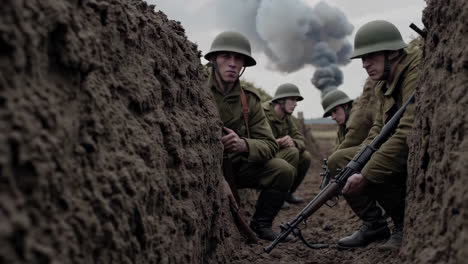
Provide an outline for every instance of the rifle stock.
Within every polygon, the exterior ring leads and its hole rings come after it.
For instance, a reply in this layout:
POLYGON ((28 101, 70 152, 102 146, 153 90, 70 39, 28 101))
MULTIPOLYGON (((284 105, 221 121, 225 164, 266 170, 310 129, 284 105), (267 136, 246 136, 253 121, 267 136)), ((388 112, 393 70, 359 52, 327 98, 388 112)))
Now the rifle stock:
POLYGON ((258 241, 256 235, 247 223, 240 210, 234 203, 240 204, 240 199, 237 187, 235 183, 233 172, 232 164, 230 159, 225 157, 223 160, 223 173, 224 177, 228 183, 235 200, 236 201, 229 201, 230 210, 234 219, 234 221, 239 231, 246 239, 247 243, 257 243, 258 241))
POLYGON ((270 245, 264 248, 265 253, 269 253, 284 239, 292 232, 294 235, 299 237, 308 247, 315 248, 305 240, 299 230, 298 225, 309 217, 325 204, 329 200, 336 196, 340 195, 342 189, 346 183, 348 178, 354 174, 359 173, 372 156, 396 129, 402 116, 408 105, 414 101, 415 94, 414 92, 408 100, 393 116, 383 127, 379 135, 372 140, 372 142, 360 150, 346 166, 346 167, 341 170, 338 175, 315 196, 313 200, 306 205, 293 220, 281 226, 282 231, 270 245))

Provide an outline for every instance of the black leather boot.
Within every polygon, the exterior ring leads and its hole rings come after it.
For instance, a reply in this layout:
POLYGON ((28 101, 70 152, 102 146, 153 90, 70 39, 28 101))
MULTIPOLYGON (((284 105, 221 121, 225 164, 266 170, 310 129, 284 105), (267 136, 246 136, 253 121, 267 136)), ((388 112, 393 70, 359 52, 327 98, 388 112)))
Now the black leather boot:
MULTIPOLYGON (((255 233, 256 233, 258 238, 270 241, 272 241, 276 238, 278 234, 272 230, 272 224, 274 219, 278 213, 285 200, 286 193, 281 192, 272 190, 265 190, 261 192, 261 193, 257 201, 256 206, 256 210, 253 216, 251 221, 250 226, 255 233)), ((290 236, 283 242, 288 242, 294 238, 290 236)))
POLYGON ((394 227, 391 234, 390 238, 383 244, 378 247, 381 250, 397 250, 401 247, 403 238, 403 226, 404 211, 403 213, 397 216, 393 216, 391 217, 394 224, 394 227))
POLYGON ((373 242, 387 239, 390 235, 390 231, 387 225, 386 221, 376 221, 374 222, 366 222, 356 231, 351 235, 343 238, 338 241, 338 245, 342 247, 366 247, 369 243, 373 242))

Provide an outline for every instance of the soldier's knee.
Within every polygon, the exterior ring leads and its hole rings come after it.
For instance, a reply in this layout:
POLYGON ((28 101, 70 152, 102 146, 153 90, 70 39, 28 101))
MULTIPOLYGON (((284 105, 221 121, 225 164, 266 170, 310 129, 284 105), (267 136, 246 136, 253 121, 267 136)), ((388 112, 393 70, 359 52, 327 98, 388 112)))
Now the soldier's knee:
POLYGON ((342 154, 340 151, 337 151, 330 155, 327 162, 328 166, 328 168, 332 176, 336 175, 338 171, 339 170, 343 168, 347 163, 342 154))
POLYGON ((296 174, 296 168, 283 159, 277 158, 273 158, 275 159, 270 160, 269 165, 276 179, 273 181, 287 190, 289 189, 293 182, 296 174))
POLYGON ((312 160, 311 154, 307 151, 303 151, 305 152, 301 153, 300 158, 301 162, 304 163, 310 164, 312 160))
POLYGON ((340 156, 336 154, 340 151, 338 151, 333 153, 328 157, 327 163, 328 165, 328 169, 331 171, 335 171, 340 168, 339 167, 338 165, 340 158, 340 156))
POLYGON ((299 158, 300 154, 298 149, 295 147, 288 147, 290 148, 286 148, 282 149, 277 153, 276 158, 282 159, 286 161, 290 164, 296 168, 299 162, 299 158))
POLYGON ((299 160, 300 154, 300 152, 298 148, 294 147, 289 147, 285 149, 284 148, 285 154, 286 156, 291 157, 291 159, 299 160))

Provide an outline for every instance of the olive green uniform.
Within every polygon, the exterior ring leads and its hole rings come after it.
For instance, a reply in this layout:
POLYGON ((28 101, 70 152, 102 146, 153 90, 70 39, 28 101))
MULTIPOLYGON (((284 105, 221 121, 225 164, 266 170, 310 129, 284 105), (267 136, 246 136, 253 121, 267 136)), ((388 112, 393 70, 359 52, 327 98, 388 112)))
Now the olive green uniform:
MULTIPOLYGON (((380 148, 372 157, 362 170, 361 174, 370 182, 362 195, 367 195, 374 198, 386 211, 391 216, 395 222, 399 222, 403 221, 404 211, 405 187, 407 172, 408 145, 406 139, 412 128, 414 117, 414 105, 410 103, 402 117, 396 130, 392 135, 380 148)), ((394 114, 409 98, 415 89, 416 83, 418 76, 418 67, 421 57, 421 51, 418 46, 410 46, 405 49, 406 53, 400 61, 397 66, 394 73, 394 78, 392 82, 382 81, 378 82, 375 87, 375 94, 378 99, 378 104, 374 123, 366 139, 361 146, 367 144, 380 133, 383 126, 394 114)), ((345 153, 339 161, 334 163, 334 167, 344 167, 355 155, 357 151, 349 151, 349 153, 345 153)), ((358 206, 352 209, 358 212, 363 209, 358 206)), ((347 200, 355 199, 356 197, 347 196, 347 200)))
POLYGON ((350 109, 347 120, 345 124, 338 127, 337 135, 335 141, 333 152, 328 159, 328 165, 333 177, 336 173, 337 169, 343 168, 347 163, 354 155, 358 151, 359 147, 367 137, 375 119, 377 107, 375 101, 370 102, 362 106, 358 106, 360 98, 353 103, 351 110, 350 109))
MULTIPOLYGON (((334 150, 328 159, 328 167, 330 170, 332 178, 336 175, 339 169, 343 168, 358 151, 362 142, 366 139, 375 119, 376 105, 375 100, 370 102, 365 105, 358 106, 360 98, 353 102, 351 110, 349 110, 348 118, 345 124, 339 126, 336 137, 334 150)), ((355 212, 363 221, 368 222, 378 221, 382 216, 382 210, 376 205, 376 201, 367 195, 361 195, 358 197, 353 197, 349 198, 345 196, 348 203, 355 212)))
POLYGON ((289 147, 280 149, 275 158, 280 158, 285 160, 290 164, 296 168, 296 176, 290 191, 292 194, 296 190, 303 180, 309 168, 311 161, 311 156, 309 152, 305 150, 304 136, 299 131, 293 119, 290 115, 285 115, 282 119, 278 117, 274 110, 273 102, 270 101, 263 103, 263 109, 273 134, 274 138, 278 139, 283 137, 289 135, 295 143, 295 147, 289 147))
POLYGON ((225 153, 231 158, 236 179, 236 183, 239 188, 247 188, 270 189, 282 192, 287 192, 291 187, 295 174, 295 168, 283 159, 275 158, 278 148, 278 146, 265 117, 264 112, 261 106, 260 98, 255 91, 244 88, 249 107, 249 124, 250 138, 247 137, 247 131, 242 111, 241 98, 240 100, 241 87, 239 81, 227 94, 223 94, 217 89, 215 80, 211 76, 208 85, 211 90, 224 126, 236 132, 240 137, 246 141, 248 149, 248 153, 225 153))

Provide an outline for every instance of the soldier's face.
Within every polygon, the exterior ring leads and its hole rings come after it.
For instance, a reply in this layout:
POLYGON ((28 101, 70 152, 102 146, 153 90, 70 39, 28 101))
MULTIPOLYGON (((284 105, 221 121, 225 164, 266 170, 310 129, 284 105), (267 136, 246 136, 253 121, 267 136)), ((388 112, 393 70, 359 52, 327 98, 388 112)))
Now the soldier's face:
POLYGON ((297 98, 295 97, 289 97, 285 99, 284 104, 284 111, 288 114, 292 114, 295 109, 297 105, 297 98))
POLYGON ((216 57, 216 61, 219 71, 220 77, 224 82, 231 83, 235 82, 238 78, 240 72, 244 65, 244 56, 241 54, 233 52, 220 52, 216 57))
POLYGON ((385 60, 384 53, 382 52, 373 52, 375 53, 370 53, 362 56, 361 58, 363 66, 363 67, 367 72, 370 78, 371 79, 375 81, 382 80, 384 72, 384 64, 385 60))
POLYGON ((333 120, 335 120, 338 125, 342 125, 345 124, 346 118, 346 116, 344 108, 341 104, 340 106, 336 106, 331 112, 331 116, 333 120))

